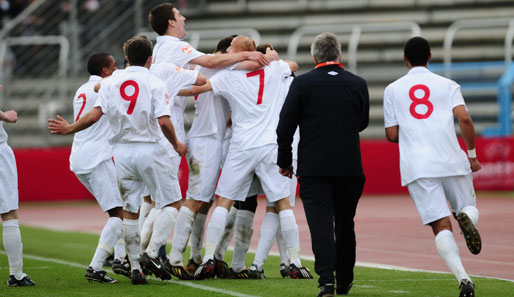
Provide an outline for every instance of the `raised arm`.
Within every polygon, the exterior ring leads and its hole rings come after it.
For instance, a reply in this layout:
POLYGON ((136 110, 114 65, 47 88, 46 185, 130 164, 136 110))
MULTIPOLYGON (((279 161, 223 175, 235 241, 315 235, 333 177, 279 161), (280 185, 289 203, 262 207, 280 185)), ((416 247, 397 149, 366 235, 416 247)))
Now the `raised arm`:
POLYGON ((200 86, 193 86, 192 89, 184 89, 179 91, 178 96, 195 96, 212 90, 212 87, 209 80, 206 80, 208 81, 204 84, 200 86))
POLYGON ((99 120, 103 114, 101 108, 97 106, 92 109, 84 115, 77 121, 70 125, 65 119, 58 115, 57 116, 58 120, 52 119, 48 119, 48 128, 52 134, 68 135, 69 134, 78 132, 87 128, 91 126, 99 120))
POLYGON ((242 52, 238 53, 218 55, 203 55, 194 59, 190 61, 190 63, 199 65, 204 67, 211 68, 224 68, 242 61, 247 60, 254 61, 258 63, 261 67, 269 64, 265 57, 262 53, 258 52, 242 52))
POLYGON ((462 135, 465 142, 468 153, 468 157, 472 171, 475 172, 481 169, 481 166, 476 157, 475 146, 475 131, 473 122, 471 118, 464 105, 457 105, 453 110, 454 114, 458 120, 462 135))

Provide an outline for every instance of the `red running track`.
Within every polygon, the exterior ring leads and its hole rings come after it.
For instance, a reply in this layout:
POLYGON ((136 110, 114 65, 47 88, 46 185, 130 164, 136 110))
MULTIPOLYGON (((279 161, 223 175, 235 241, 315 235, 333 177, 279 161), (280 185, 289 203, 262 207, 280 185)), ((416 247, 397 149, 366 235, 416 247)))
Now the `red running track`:
MULTIPOLYGON (((448 269, 435 248, 434 237, 430 228, 422 225, 414 205, 408 196, 367 196, 362 198, 358 207, 356 219, 357 247, 357 261, 366 262, 420 269, 448 272, 448 269)), ((469 252, 455 220, 452 219, 455 237, 460 249, 461 258, 468 273, 472 275, 492 277, 514 280, 514 224, 512 218, 514 207, 514 198, 499 195, 479 193, 477 202, 480 213, 479 229, 483 243, 482 252, 475 256, 469 252)), ((20 224, 60 230, 67 230, 100 233, 107 217, 94 202, 78 203, 23 204, 20 208, 20 224)), ((295 211, 300 233, 302 255, 312 256, 309 232, 301 200, 297 198, 295 211)), ((250 248, 256 250, 259 229, 264 215, 265 200, 260 199, 254 226, 254 237, 250 248)), ((277 252, 276 245, 272 251, 277 252)))

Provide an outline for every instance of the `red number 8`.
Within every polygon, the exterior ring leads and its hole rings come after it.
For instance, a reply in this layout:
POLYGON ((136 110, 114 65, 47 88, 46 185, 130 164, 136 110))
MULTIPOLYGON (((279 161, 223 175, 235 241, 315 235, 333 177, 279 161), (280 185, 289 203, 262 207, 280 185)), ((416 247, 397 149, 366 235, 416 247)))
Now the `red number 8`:
POLYGON ((410 112, 413 117, 417 119, 425 119, 429 117, 432 113, 434 108, 432 103, 428 100, 430 96, 430 91, 428 87, 426 85, 418 84, 419 85, 414 85, 409 91, 409 96, 412 101, 413 101, 411 105, 410 106, 410 112), (415 109, 417 105, 426 105, 427 109, 426 113, 422 114, 418 113, 415 109), (423 90, 425 95, 421 98, 417 98, 414 92, 418 90, 423 90))
POLYGON ((129 106, 127 110, 127 114, 132 114, 139 94, 139 88, 138 84, 134 81, 132 80, 128 80, 123 83, 120 88, 120 94, 123 99, 130 102, 129 106), (126 94, 126 87, 128 87, 129 86, 133 86, 134 88, 134 93, 130 96, 126 94))

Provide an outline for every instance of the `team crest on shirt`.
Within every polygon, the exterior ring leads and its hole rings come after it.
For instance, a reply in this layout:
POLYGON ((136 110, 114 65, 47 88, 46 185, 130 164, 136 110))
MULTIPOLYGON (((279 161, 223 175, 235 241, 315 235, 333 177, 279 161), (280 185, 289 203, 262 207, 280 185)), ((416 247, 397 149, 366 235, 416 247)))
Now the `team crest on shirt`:
POLYGON ((184 72, 185 70, 185 69, 178 66, 176 67, 176 71, 184 72))
POLYGON ((165 94, 166 102, 167 106, 169 103, 169 96, 166 92, 165 94))
POLYGON ((182 52, 185 54, 190 54, 192 51, 192 47, 189 45, 186 46, 182 48, 182 52))
POLYGON ((329 71, 328 74, 332 76, 338 75, 338 72, 333 71, 329 71))

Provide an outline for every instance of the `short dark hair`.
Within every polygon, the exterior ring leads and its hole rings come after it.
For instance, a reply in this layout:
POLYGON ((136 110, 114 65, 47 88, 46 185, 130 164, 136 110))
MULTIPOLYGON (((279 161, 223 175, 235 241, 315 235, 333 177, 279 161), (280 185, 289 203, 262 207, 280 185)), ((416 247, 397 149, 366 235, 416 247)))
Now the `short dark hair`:
POLYGON ((427 64, 429 59, 431 50, 430 51, 430 46, 427 40, 421 37, 417 36, 408 40, 405 45, 404 50, 404 54, 405 56, 412 66, 423 66, 427 64))
POLYGON ((103 67, 109 67, 111 62, 110 58, 111 56, 110 54, 106 53, 96 53, 91 56, 88 60, 87 67, 88 72, 92 75, 102 76, 101 75, 103 67))
POLYGON ((273 46, 269 43, 264 43, 257 46, 256 51, 260 52, 264 54, 266 54, 266 51, 268 47, 272 50, 274 50, 273 46))
POLYGON ((159 35, 164 35, 168 28, 168 19, 176 20, 174 14, 173 10, 175 7, 175 5, 170 3, 163 3, 152 8, 149 14, 149 22, 153 30, 159 35))
POLYGON ((217 45, 215 53, 216 52, 227 53, 227 50, 230 46, 233 39, 239 35, 231 35, 220 40, 217 45))
POLYGON ((149 57, 152 56, 152 43, 144 36, 136 36, 126 41, 123 47, 125 54, 128 59, 130 65, 135 66, 144 66, 149 57))

